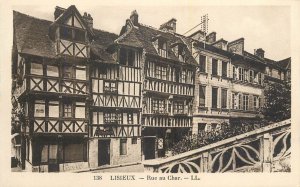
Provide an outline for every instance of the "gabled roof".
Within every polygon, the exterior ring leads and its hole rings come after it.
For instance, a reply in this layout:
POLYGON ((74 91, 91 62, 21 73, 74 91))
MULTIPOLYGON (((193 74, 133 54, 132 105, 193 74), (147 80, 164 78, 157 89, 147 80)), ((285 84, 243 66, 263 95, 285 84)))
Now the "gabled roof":
POLYGON ((83 19, 77 8, 76 9, 75 5, 72 5, 66 9, 51 25, 51 27, 55 27, 58 24, 63 24, 63 23, 66 19, 67 18, 71 15, 73 14, 73 11, 75 13, 78 18, 79 18, 83 25, 91 36, 94 36, 93 30, 89 27, 87 25, 83 19))
MULTIPOLYGON (((167 32, 162 31, 149 26, 144 25, 140 23, 136 26, 132 28, 131 29, 131 30, 124 33, 120 37, 116 42, 119 44, 136 47, 142 48, 145 50, 146 54, 157 56, 159 56, 152 42, 154 38, 160 37, 164 38, 167 42, 168 56, 167 58, 172 60, 179 61, 178 57, 175 54, 172 49, 171 44, 177 43, 179 42, 185 44, 182 40, 178 35, 167 32)), ((193 57, 192 56, 189 50, 188 49, 184 52, 186 52, 186 62, 184 62, 188 64, 192 64, 196 65, 197 63, 193 57)))
MULTIPOLYGON (((36 18, 14 11, 13 14, 14 39, 15 44, 19 53, 29 54, 32 55, 51 58, 56 58, 56 44, 54 40, 51 40, 48 34, 50 25, 53 23, 52 21, 44 20, 36 18)), ((93 38, 94 40, 91 44, 91 55, 93 55, 97 58, 110 63, 115 63, 111 55, 106 50, 107 47, 114 42, 114 40, 118 37, 116 34, 96 29, 93 29, 94 36, 93 38)))

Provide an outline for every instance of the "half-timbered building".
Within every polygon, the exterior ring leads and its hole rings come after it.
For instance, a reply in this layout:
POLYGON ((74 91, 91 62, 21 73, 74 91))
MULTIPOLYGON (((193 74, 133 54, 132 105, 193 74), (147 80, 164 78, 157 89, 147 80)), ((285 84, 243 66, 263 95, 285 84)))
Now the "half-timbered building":
POLYGON ((196 61, 193 59, 188 47, 182 39, 183 36, 176 34, 176 20, 172 19, 164 24, 158 29, 139 23, 137 11, 133 11, 130 17, 122 29, 118 43, 124 45, 132 47, 137 47, 143 49, 142 64, 142 80, 143 84, 142 115, 142 124, 143 128, 142 132, 143 140, 143 159, 151 159, 164 156, 167 148, 171 143, 180 140, 185 135, 191 131, 192 117, 192 105, 194 93, 194 80, 196 61))
POLYGON ((24 113, 24 119, 20 122, 22 126, 22 146, 21 160, 22 168, 34 171, 63 171, 108 165, 122 164, 141 160, 141 129, 140 125, 141 99, 141 49, 134 47, 129 47, 116 44, 112 46, 117 35, 93 28, 93 18, 88 14, 81 15, 74 5, 66 9, 57 6, 54 13, 54 21, 41 20, 18 12, 14 12, 13 73, 13 100, 15 104, 14 111, 16 118, 24 113))

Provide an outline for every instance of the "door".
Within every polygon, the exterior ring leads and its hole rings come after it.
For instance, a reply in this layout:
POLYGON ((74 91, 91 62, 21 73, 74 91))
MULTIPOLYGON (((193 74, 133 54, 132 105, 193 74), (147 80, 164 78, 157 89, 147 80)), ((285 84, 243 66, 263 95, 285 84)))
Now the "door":
POLYGON ((98 166, 109 165, 110 163, 110 140, 99 140, 98 143, 98 166))
POLYGON ((145 160, 152 159, 156 158, 155 157, 155 137, 144 137, 143 142, 144 142, 143 145, 143 149, 145 160))
POLYGON ((51 145, 50 143, 49 148, 49 153, 48 168, 48 172, 58 172, 59 170, 59 166, 57 157, 58 153, 57 155, 58 149, 58 145, 51 145))

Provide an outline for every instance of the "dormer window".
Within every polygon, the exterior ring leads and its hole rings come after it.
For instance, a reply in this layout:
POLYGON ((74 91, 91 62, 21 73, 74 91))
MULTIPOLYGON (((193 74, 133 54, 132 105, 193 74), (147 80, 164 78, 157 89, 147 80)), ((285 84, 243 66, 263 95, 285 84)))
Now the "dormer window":
POLYGON ((158 43, 158 54, 161 56, 166 58, 167 56, 167 43, 165 41, 159 40, 158 43))
POLYGON ((81 22, 77 15, 76 17, 76 13, 72 13, 71 16, 64 18, 63 17, 61 21, 60 19, 59 31, 57 35, 57 36, 60 40, 59 41, 58 51, 60 54, 73 56, 82 57, 86 58, 88 53, 87 54, 88 49, 87 44, 88 40, 87 36, 87 30, 84 25, 82 20, 81 22))
POLYGON ((184 62, 185 60, 185 54, 186 56, 185 52, 184 47, 183 45, 179 45, 178 48, 178 57, 180 61, 184 62))
POLYGON ((160 37, 156 39, 153 43, 154 46, 157 51, 158 55, 162 57, 167 58, 167 44, 166 40, 160 37))
POLYGON ((139 55, 138 51, 131 49, 121 48, 119 52, 119 62, 122 66, 123 65, 134 67, 137 67, 139 63, 138 64, 139 60, 139 55))

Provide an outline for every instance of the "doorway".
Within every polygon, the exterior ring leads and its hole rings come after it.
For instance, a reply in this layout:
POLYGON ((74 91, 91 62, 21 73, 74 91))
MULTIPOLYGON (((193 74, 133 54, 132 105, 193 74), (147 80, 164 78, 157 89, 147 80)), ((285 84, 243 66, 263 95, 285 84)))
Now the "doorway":
POLYGON ((151 159, 155 159, 155 137, 144 137, 143 142, 144 142, 143 145, 143 149, 145 160, 151 159))
POLYGON ((109 165, 110 165, 110 140, 99 140, 98 143, 98 166, 109 165))
POLYGON ((59 170, 59 166, 57 157, 58 151, 58 145, 52 144, 50 144, 49 147, 48 163, 48 172, 58 172, 59 170))

